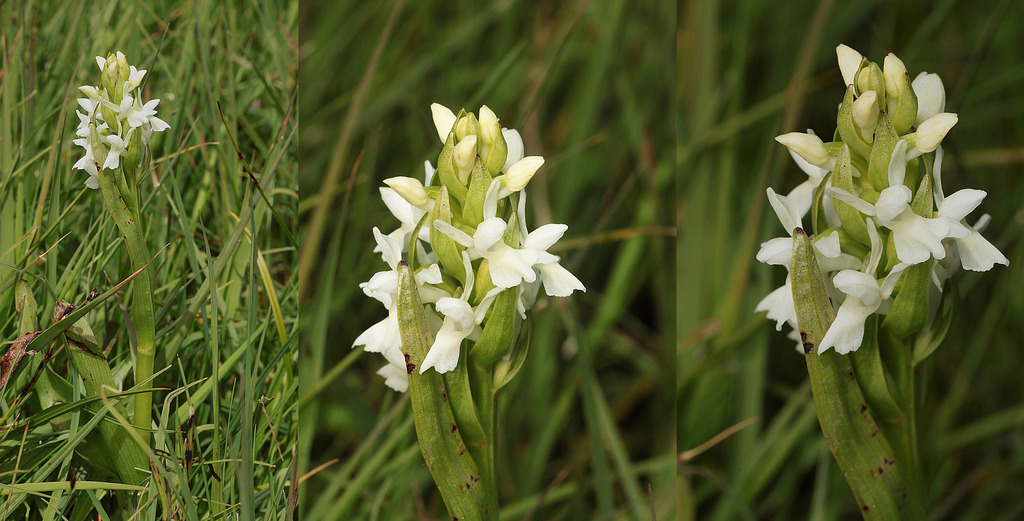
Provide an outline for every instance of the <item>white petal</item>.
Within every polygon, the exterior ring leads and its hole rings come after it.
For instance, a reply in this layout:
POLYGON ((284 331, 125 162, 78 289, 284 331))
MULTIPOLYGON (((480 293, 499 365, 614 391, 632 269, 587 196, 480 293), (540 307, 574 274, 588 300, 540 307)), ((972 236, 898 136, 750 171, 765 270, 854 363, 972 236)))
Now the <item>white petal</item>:
POLYGON ((514 249, 504 244, 499 244, 487 254, 489 272, 493 283, 499 288, 509 288, 519 285, 522 281, 533 282, 536 278, 536 274, 532 268, 533 262, 526 262, 522 256, 523 251, 514 249))
POLYGON ((864 328, 866 319, 874 311, 854 298, 847 298, 840 307, 835 319, 820 342, 818 350, 818 355, 834 347, 837 353, 846 354, 859 348, 863 340, 864 328))
POLYGON ((892 268, 892 269, 879 286, 881 297, 884 300, 888 299, 891 295, 902 273, 909 265, 905 263, 899 263, 892 268))
POLYGON ((945 198, 942 203, 938 206, 938 215, 956 222, 963 220, 969 214, 978 207, 986 195, 985 191, 974 189, 962 189, 945 198))
POLYGON ((478 227, 473 237, 474 244, 479 249, 483 251, 488 249, 502 240, 507 227, 507 223, 499 217, 493 217, 483 221, 478 227))
POLYGON ((935 205, 941 205, 944 199, 944 195, 941 182, 941 165, 944 154, 942 147, 940 145, 935 151, 935 157, 932 176, 933 196, 935 205))
POLYGON ((795 229, 802 226, 799 209, 794 202, 783 196, 776 194, 772 188, 768 186, 767 193, 769 201, 781 223, 788 233, 792 235, 795 229))
POLYGON ((437 103, 432 103, 431 106, 432 117, 441 142, 445 142, 456 121, 456 116, 451 110, 444 106, 437 103))
POLYGON ((436 229, 466 248, 474 246, 474 239, 470 236, 452 225, 441 220, 436 220, 432 223, 436 229))
POLYGON ((865 201, 845 190, 837 187, 829 187, 826 192, 833 197, 842 201, 850 205, 863 214, 871 216, 875 216, 875 206, 865 201))
POLYGON ((438 332, 421 365, 419 373, 423 374, 428 369, 433 368, 440 373, 445 373, 454 369, 458 363, 461 344, 465 337, 465 333, 455 328, 455 321, 446 319, 438 332))
POLYGON ((564 234, 567 230, 568 226, 564 224, 546 224, 528 234, 523 244, 523 249, 530 248, 537 249, 545 251, 557 242, 564 234))
POLYGON ((767 318, 776 321, 776 330, 781 331, 783 324, 788 322, 796 323, 796 312, 792 294, 791 277, 787 277, 785 284, 773 291, 767 296, 759 302, 754 312, 767 311, 767 318))
POLYGON ((915 122, 915 126, 919 126, 925 121, 935 115, 943 112, 945 107, 945 93, 943 84, 938 74, 922 72, 912 81, 912 87, 918 99, 918 110, 915 122))
POLYGON ((756 259, 761 262, 772 265, 779 265, 789 267, 791 264, 793 245, 793 240, 789 237, 775 238, 762 244, 760 249, 757 254, 756 259))
POLYGON ((1009 262, 1007 258, 993 245, 988 241, 978 232, 976 231, 967 237, 956 240, 957 248, 959 252, 962 266, 966 269, 973 271, 988 271, 996 264, 1000 264, 1008 266, 1009 262))
POLYGON ((858 52, 844 44, 840 44, 836 49, 839 66, 846 86, 853 85, 855 76, 864 57, 858 52))
POLYGON ((873 275, 853 270, 843 270, 836 274, 833 280, 835 287, 846 294, 861 301, 863 305, 876 307, 881 302, 879 285, 873 275))
POLYGON ((474 324, 474 314, 470 305, 464 300, 460 298, 446 297, 437 301, 435 308, 445 316, 452 319, 458 327, 459 331, 471 328, 474 324))
POLYGON ((904 183, 907 159, 906 153, 907 149, 907 141, 901 139, 897 143, 891 156, 888 168, 888 176, 889 186, 896 186, 904 183))
POLYGON ((385 384, 389 387, 399 392, 406 392, 408 388, 408 375, 404 366, 400 367, 389 363, 377 371, 377 374, 385 378, 385 384))
POLYGON ((501 171, 507 172, 510 167, 524 157, 524 147, 522 139, 519 133, 514 129, 502 128, 502 134, 507 144, 507 157, 501 171))
POLYGON ((875 214, 878 218, 880 224, 889 227, 889 223, 897 218, 906 210, 910 208, 909 204, 912 197, 912 193, 909 187, 902 184, 896 184, 885 189, 880 193, 878 201, 875 204, 875 214))
POLYGON ((565 297, 570 296, 573 291, 580 291, 587 292, 581 281, 566 269, 556 262, 551 264, 538 264, 534 267, 541 272, 541 278, 546 294, 550 296, 561 297, 565 297))

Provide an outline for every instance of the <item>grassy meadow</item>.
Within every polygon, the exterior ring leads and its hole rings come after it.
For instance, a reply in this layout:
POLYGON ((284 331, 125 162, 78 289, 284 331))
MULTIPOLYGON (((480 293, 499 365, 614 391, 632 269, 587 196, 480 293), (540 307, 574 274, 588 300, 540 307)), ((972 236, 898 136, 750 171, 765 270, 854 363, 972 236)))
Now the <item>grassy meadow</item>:
POLYGON ((399 2, 300 2, 301 230, 300 454, 303 476, 300 507, 303 519, 334 520, 448 519, 416 442, 408 396, 389 389, 375 372, 384 363, 380 355, 351 348, 356 337, 387 314, 357 286, 387 266, 373 250, 373 225, 387 233, 398 225, 379 197, 383 179, 399 175, 422 178, 425 159, 435 163, 441 147, 429 111, 431 102, 474 111, 484 104, 524 137, 526 155, 543 155, 547 161, 528 186, 530 228, 553 222, 570 226, 554 252, 588 289, 569 298, 542 298, 534 309, 532 343, 524 368, 499 396, 498 477, 502 520, 673 519, 675 509, 674 412, 674 194, 672 49, 675 4, 666 2, 399 2))
POLYGON ((0 341, 0 353, 26 347, 23 335, 40 332, 18 363, 2 367, 9 377, 0 390, 0 519, 54 520, 197 519, 294 520, 298 328, 297 243, 298 163, 296 149, 297 6, 295 2, 87 2, 50 0, 0 3, 0 341), (149 70, 140 88, 144 100, 159 98, 158 115, 171 126, 150 142, 151 165, 138 180, 141 233, 153 257, 146 270, 154 284, 156 351, 150 451, 143 451, 134 478, 113 470, 112 461, 143 446, 127 412, 139 395, 133 375, 135 331, 129 286, 119 287, 133 272, 119 231, 105 209, 101 191, 85 188, 86 173, 71 168, 84 152, 74 144, 80 85, 99 85, 100 75, 94 57, 121 50, 136 68, 149 70), (97 373, 82 374, 72 334, 52 328, 51 316, 59 300, 76 305, 97 339, 92 356, 116 385, 91 394, 97 373))
POLYGON ((785 279, 784 269, 758 263, 754 258, 760 243, 784 233, 765 197, 766 186, 784 194, 806 178, 773 136, 812 128, 820 135, 831 136, 843 90, 834 48, 844 42, 879 64, 890 51, 903 59, 913 79, 921 70, 940 74, 946 89, 946 111, 958 113, 959 121, 944 140, 943 187, 947 194, 964 187, 985 190, 988 196, 968 220, 990 213, 992 220, 985 234, 1011 261, 986 273, 962 272, 959 276, 961 303, 943 345, 917 369, 920 444, 927 483, 926 501, 931 520, 1020 519, 1024 514, 1020 491, 1024 485, 1024 396, 1020 375, 1024 362, 1024 300, 1019 289, 1024 286, 1021 202, 1024 198, 1024 127, 1018 124, 1024 112, 1024 40, 1021 35, 1024 7, 1014 2, 718 2, 697 0, 681 4, 678 49, 681 110, 676 165, 679 172, 678 377, 679 494, 682 520, 852 520, 862 518, 852 494, 821 435, 808 383, 806 366, 789 339, 753 308, 785 279))

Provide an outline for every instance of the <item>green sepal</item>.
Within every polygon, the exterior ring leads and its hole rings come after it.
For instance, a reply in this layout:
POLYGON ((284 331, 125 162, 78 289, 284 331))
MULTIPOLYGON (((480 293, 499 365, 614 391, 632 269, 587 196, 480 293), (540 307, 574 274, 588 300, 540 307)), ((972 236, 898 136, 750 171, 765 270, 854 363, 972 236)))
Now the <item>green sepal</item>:
POLYGON ((855 496, 865 520, 925 519, 924 509, 913 494, 905 493, 906 481, 891 446, 872 416, 848 359, 832 350, 818 354, 816 349, 835 317, 811 243, 803 230, 798 227, 793 233, 794 247, 791 270, 793 295, 796 306, 798 329, 803 343, 810 381, 819 421, 827 444, 843 472, 855 496))
MULTIPOLYGON (((903 414, 898 405, 894 393, 895 388, 888 381, 880 353, 878 333, 878 314, 871 314, 866 320, 862 344, 857 350, 848 354, 855 374, 861 390, 873 415, 883 427, 890 426, 897 426, 903 421, 903 414)), ((895 433, 886 432, 887 439, 895 441, 897 437, 895 433)))
POLYGON ((495 518, 498 512, 490 512, 480 472, 464 442, 449 403, 444 379, 435 371, 418 372, 428 349, 432 342, 421 298, 411 269, 407 262, 401 261, 398 267, 399 277, 398 316, 403 352, 406 360, 409 384, 408 390, 412 407, 415 428, 420 448, 428 468, 439 490, 450 515, 461 520, 481 521, 495 518))
POLYGON ((886 93, 884 74, 882 70, 876 62, 869 62, 866 66, 862 67, 857 76, 861 94, 870 90, 875 91, 878 95, 879 110, 887 111, 885 92, 886 93))
POLYGON ((470 353, 473 362, 483 366, 489 365, 508 354, 512 349, 515 336, 515 319, 517 315, 516 302, 518 295, 518 286, 501 291, 495 298, 487 312, 487 317, 481 334, 474 345, 470 353))
POLYGON ((922 330, 928 321, 929 305, 930 262, 924 262, 906 268, 900 276, 894 300, 882 325, 894 338, 905 339, 922 330))
POLYGON ((479 265, 476 269, 475 280, 472 297, 472 302, 481 302, 488 292, 496 287, 491 280, 489 273, 489 264, 487 259, 481 259, 479 265))
POLYGON ((509 383, 516 375, 522 367, 528 353, 532 337, 532 322, 526 321, 523 326, 513 349, 508 359, 500 359, 494 363, 493 369, 494 375, 494 388, 495 392, 509 383))
POLYGON ((125 172, 134 172, 137 167, 141 164, 143 155, 142 128, 140 127, 129 131, 131 135, 129 137, 126 145, 125 154, 121 160, 125 172))
POLYGON ((506 142, 501 131, 500 123, 495 123, 496 128, 494 134, 494 141, 489 146, 486 162, 486 168, 489 174, 493 177, 499 174, 506 161, 508 151, 506 142))
POLYGON ((929 356, 936 350, 948 333, 952 318, 956 313, 959 301, 958 285, 955 278, 951 278, 946 283, 941 295, 936 315, 928 331, 923 331, 914 338, 912 362, 915 366, 929 356))
POLYGON ((868 179, 875 190, 880 191, 888 187, 888 168, 895 146, 900 139, 884 111, 879 117, 875 132, 872 150, 869 157, 868 174, 868 179))
POLYGON ((449 193, 456 199, 461 202, 466 201, 467 187, 459 182, 454 161, 454 150, 455 140, 454 133, 450 132, 446 140, 438 159, 435 179, 439 179, 441 184, 448 188, 449 193))
MULTIPOLYGON (((864 245, 870 245, 870 240, 867 230, 865 216, 856 208, 837 198, 832 198, 833 206, 843 226, 852 238, 864 245)), ((854 189, 850 151, 850 147, 844 146, 840 151, 832 178, 832 186, 843 189, 852 194, 857 195, 854 189)))
POLYGON ((867 157, 871 151, 871 144, 864 140, 854 119, 852 113, 852 107, 854 100, 854 90, 853 86, 848 86, 837 117, 837 130, 843 141, 857 154, 867 157))
POLYGON ((890 99, 888 105, 889 113, 891 117, 892 124, 896 132, 901 135, 909 132, 915 121, 918 109, 918 101, 908 74, 905 70, 900 79, 899 90, 899 94, 895 100, 890 99))
POLYGON ((435 201, 430 223, 430 242, 434 252, 437 256, 439 261, 446 271, 454 275, 463 285, 466 280, 465 270, 458 244, 454 240, 438 230, 433 223, 438 220, 451 224, 453 219, 448 194, 446 187, 442 186, 440 192, 435 201))
POLYGON ((825 194, 825 190, 833 176, 832 171, 824 177, 816 188, 812 199, 811 214, 811 222, 814 231, 822 230, 828 227, 828 223, 826 217, 823 205, 823 199, 825 194))
POLYGON ((464 222, 475 229, 483 220, 485 198, 492 179, 487 172, 482 160, 478 155, 475 161, 470 177, 467 197, 463 208, 462 217, 464 222))

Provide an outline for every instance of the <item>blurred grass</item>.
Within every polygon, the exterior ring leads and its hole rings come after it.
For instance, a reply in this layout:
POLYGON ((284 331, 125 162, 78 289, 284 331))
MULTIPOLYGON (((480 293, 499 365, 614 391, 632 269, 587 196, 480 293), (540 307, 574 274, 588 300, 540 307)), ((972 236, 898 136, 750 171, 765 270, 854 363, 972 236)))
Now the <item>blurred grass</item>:
POLYGON ((339 2, 328 6, 301 2, 300 28, 302 248, 301 451, 307 479, 301 493, 304 519, 426 519, 445 516, 415 441, 407 398, 386 388, 376 372, 383 358, 350 350, 356 336, 383 317, 380 305, 364 296, 357 286, 383 266, 373 250, 371 228, 398 225, 378 197, 383 178, 402 175, 422 177, 424 160, 435 162, 440 148, 428 109, 431 102, 475 110, 484 103, 523 135, 527 153, 545 156, 547 162, 530 184, 531 228, 551 221, 570 225, 557 253, 589 290, 570 299, 544 299, 535 307, 532 351, 519 377, 500 394, 499 481, 503 519, 587 520, 596 519, 650 519, 649 485, 658 519, 672 519, 675 511, 672 414, 674 279, 672 240, 674 167, 671 155, 673 86, 671 37, 674 33, 673 3, 661 2, 616 2, 339 2))
POLYGON ((989 192, 972 219, 989 212, 993 220, 986 234, 1012 261, 985 274, 961 273, 962 306, 948 338, 918 374, 925 388, 920 427, 931 519, 1018 519, 1024 512, 1019 492, 1024 485, 1024 403, 1019 374, 1024 361, 1022 321, 1021 214, 1024 128, 1016 124, 1024 108, 1024 92, 1016 87, 1024 76, 1023 6, 1006 1, 971 4, 959 2, 794 2, 782 4, 745 1, 724 4, 699 0, 683 4, 678 40, 681 112, 676 160, 680 172, 678 226, 683 235, 679 243, 678 344, 678 449, 695 449, 742 420, 758 420, 681 463, 679 487, 681 519, 859 519, 853 496, 824 445, 806 382, 806 369, 789 340, 752 308, 784 279, 783 271, 753 261, 757 246, 782 230, 764 204, 766 186, 786 193, 804 178, 773 136, 812 127, 819 135, 832 133, 842 92, 834 48, 844 42, 876 62, 892 51, 904 61, 913 77, 920 71, 937 72, 946 84, 947 109, 961 117, 944 142, 943 186, 947 193, 969 187, 989 192))
MULTIPOLYGON (((142 494, 114 493, 121 486, 96 455, 90 431, 101 421, 114 421, 82 395, 83 387, 60 344, 40 379, 27 387, 44 355, 26 356, 2 392, 0 442, 0 519, 127 519, 140 502, 162 505, 148 510, 147 518, 206 519, 292 519, 293 450, 297 421, 297 284, 294 276, 298 253, 287 229, 295 227, 298 195, 295 106, 297 5, 293 1, 224 3, 201 0, 193 2, 0 2, 3 64, 0 83, 0 331, 6 343, 20 335, 13 296, 21 280, 38 303, 38 328, 46 328, 56 299, 83 305, 92 289, 104 290, 130 275, 130 263, 98 191, 85 189, 83 172, 70 170, 82 151, 73 145, 77 86, 100 81, 93 57, 120 49, 146 76, 143 99, 160 98, 159 113, 172 127, 152 141, 153 167, 141 181, 143 219, 150 251, 163 251, 150 266, 155 279, 157 358, 154 447, 164 451, 152 457, 159 479, 151 480, 142 494), (240 157, 250 164, 279 217, 254 193, 240 157), (66 378, 73 398, 62 405, 48 390, 66 378), (188 430, 190 405, 195 410, 194 427, 188 430), (232 147, 229 132, 238 140, 240 156, 232 147), (26 386, 29 391, 20 404, 14 401, 26 386)), ((128 292, 102 302, 87 316, 123 389, 132 387, 128 292)))

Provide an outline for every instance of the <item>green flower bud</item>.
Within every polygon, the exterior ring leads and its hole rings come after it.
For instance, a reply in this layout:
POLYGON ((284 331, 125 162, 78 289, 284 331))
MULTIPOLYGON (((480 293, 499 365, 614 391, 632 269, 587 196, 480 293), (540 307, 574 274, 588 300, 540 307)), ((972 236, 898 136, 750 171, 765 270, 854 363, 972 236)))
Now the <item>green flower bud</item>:
POLYGON ((876 127, 873 145, 869 156, 868 175, 868 180, 876 191, 880 191, 888 187, 888 168, 894 150, 899 138, 886 114, 882 112, 876 127))
MULTIPOLYGON (((863 93, 872 90, 881 93, 885 93, 885 77, 881 69, 876 63, 872 62, 861 68, 857 76, 857 84, 859 92, 863 93)), ((886 110, 885 97, 879 97, 879 101, 880 109, 886 110)))
POLYGON ((145 147, 142 142, 142 133, 139 128, 129 132, 129 137, 126 149, 126 154, 122 160, 123 167, 126 173, 134 172, 141 163, 145 147))
POLYGON ((460 202, 464 202, 466 197, 467 189, 465 185, 459 181, 454 160, 454 154, 455 140, 454 133, 448 131, 446 141, 438 158, 437 165, 437 177, 442 185, 447 188, 448 192, 460 202))
POLYGON ((467 197, 463 210, 462 217, 466 224, 474 228, 480 224, 483 220, 485 199, 492 179, 488 173, 481 158, 477 156, 473 167, 469 182, 467 197))
POLYGON ((511 351, 515 340, 515 320, 518 315, 516 308, 516 301, 518 294, 518 286, 501 291, 497 296, 488 311, 482 332, 470 352, 472 359, 481 365, 487 366, 502 358, 511 351))
POLYGON ((455 145, 453 153, 454 157, 454 162, 459 183, 466 185, 469 180, 469 176, 478 155, 477 146, 478 139, 476 135, 471 135, 460 141, 455 145))
POLYGON ((864 138, 853 117, 854 91, 853 87, 849 86, 840 107, 837 122, 837 128, 842 141, 846 143, 854 153, 864 157, 869 157, 871 150, 871 142, 864 138))
POLYGON ((109 100, 116 105, 120 103, 123 98, 123 93, 124 83, 130 78, 130 67, 127 62, 125 55, 119 51, 115 54, 108 54, 105 60, 101 60, 97 56, 97 62, 101 69, 101 84, 106 91, 109 100))
POLYGON ((886 59, 886 84, 889 114, 894 128, 898 135, 906 134, 912 127, 917 115, 918 101, 905 66, 891 53, 886 59), (891 68, 895 72, 890 72, 891 68), (894 63, 891 67, 890 62, 894 63))
MULTIPOLYGON (((847 203, 837 198, 833 198, 833 206, 843 225, 849 235, 864 245, 870 245, 870 239, 866 228, 865 215, 847 203)), ((841 150, 832 178, 832 186, 841 188, 852 194, 857 193, 854 189, 850 151, 845 144, 841 150)))

